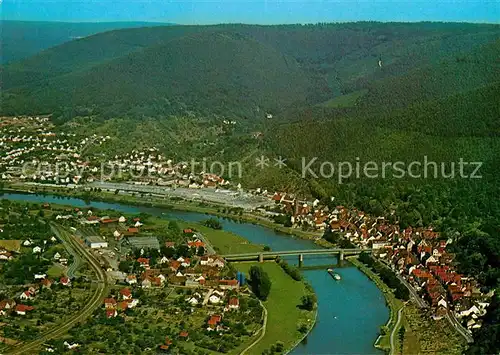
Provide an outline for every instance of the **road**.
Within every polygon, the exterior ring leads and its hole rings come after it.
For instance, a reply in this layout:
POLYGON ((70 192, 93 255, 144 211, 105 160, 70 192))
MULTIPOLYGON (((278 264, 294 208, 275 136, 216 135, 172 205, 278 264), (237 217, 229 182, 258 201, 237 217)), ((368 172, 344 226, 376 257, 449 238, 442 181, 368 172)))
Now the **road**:
POLYGON ((92 254, 73 237, 70 235, 72 234, 60 226, 53 225, 59 232, 61 238, 68 242, 77 254, 87 261, 96 274, 97 280, 97 286, 94 293, 84 307, 77 313, 73 317, 54 327, 49 330, 36 339, 28 343, 23 343, 8 352, 8 354, 23 354, 32 353, 43 345, 47 341, 64 335, 67 331, 81 322, 85 321, 102 303, 103 298, 107 295, 107 278, 106 274, 101 268, 99 263, 92 254))
POLYGON ((396 272, 389 266, 385 260, 379 259, 382 263, 384 265, 392 271, 393 271, 396 276, 404 286, 408 289, 413 300, 417 303, 418 307, 422 308, 423 309, 428 308, 428 306, 427 302, 420 297, 414 287, 407 282, 400 274, 396 272))
POLYGON ((464 328, 458 321, 454 315, 451 310, 448 310, 446 317, 449 322, 456 330, 458 332, 464 337, 469 344, 474 342, 474 340, 472 336, 467 329, 464 328))
POLYGON ((53 225, 51 225, 51 229, 64 245, 65 249, 73 256, 73 261, 72 263, 67 270, 67 276, 70 278, 75 278, 75 274, 77 269, 83 264, 82 259, 78 253, 74 250, 71 243, 69 243, 67 238, 63 237, 61 231, 53 225))
POLYGON ((419 307, 423 309, 428 308, 428 304, 420 297, 414 287, 407 282, 402 276, 396 273, 397 278, 406 286, 410 293, 412 297, 416 302, 419 307))
POLYGON ((210 255, 212 255, 217 254, 214 249, 213 245, 210 242, 202 233, 198 232, 196 232, 197 237, 205 244, 206 252, 210 255))
MULTIPOLYGON (((473 343, 473 338, 469 331, 460 324, 451 310, 448 310, 446 317, 452 327, 454 327, 457 332, 469 343, 473 343)), ((406 279, 404 279, 399 273, 395 273, 399 280, 406 286, 410 293, 412 297, 417 303, 418 306, 423 309, 428 308, 428 304, 420 297, 413 286, 408 283, 406 279)), ((386 263, 383 264, 389 267, 386 263)))
POLYGON ((266 308, 260 299, 259 302, 261 305, 263 309, 264 314, 263 315, 264 319, 263 320, 262 331, 259 337, 251 344, 240 353, 240 355, 243 355, 255 345, 261 341, 265 335, 266 333, 267 323, 268 313, 266 308))
POLYGON ((390 335, 390 354, 392 355, 396 353, 395 336, 395 334, 400 325, 402 317, 401 317, 404 306, 400 308, 397 315, 397 321, 390 335))

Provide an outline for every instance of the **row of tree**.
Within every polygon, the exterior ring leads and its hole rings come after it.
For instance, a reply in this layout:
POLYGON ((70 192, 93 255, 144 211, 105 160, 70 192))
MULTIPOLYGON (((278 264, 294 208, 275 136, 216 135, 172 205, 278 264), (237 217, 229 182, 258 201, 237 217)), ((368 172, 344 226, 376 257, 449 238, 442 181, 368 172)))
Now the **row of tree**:
POLYGON ((272 283, 270 279, 268 274, 259 266, 252 266, 249 271, 250 281, 249 279, 249 284, 252 290, 257 297, 262 300, 266 300, 268 297, 271 289, 272 283))
POLYGON ((383 281, 385 283, 391 288, 395 290, 394 293, 397 298, 404 300, 409 300, 409 291, 405 285, 397 278, 394 272, 377 260, 372 257, 369 253, 363 252, 359 255, 359 260, 372 269, 376 273, 378 274, 383 281))

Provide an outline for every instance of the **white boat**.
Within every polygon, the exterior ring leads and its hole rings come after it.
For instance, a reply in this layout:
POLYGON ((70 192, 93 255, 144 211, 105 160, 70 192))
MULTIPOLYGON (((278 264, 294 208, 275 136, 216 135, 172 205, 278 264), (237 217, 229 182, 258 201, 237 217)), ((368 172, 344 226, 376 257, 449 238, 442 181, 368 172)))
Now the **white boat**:
POLYGON ((339 280, 341 280, 341 276, 337 273, 335 273, 333 269, 327 269, 327 271, 334 279, 338 281, 339 280))

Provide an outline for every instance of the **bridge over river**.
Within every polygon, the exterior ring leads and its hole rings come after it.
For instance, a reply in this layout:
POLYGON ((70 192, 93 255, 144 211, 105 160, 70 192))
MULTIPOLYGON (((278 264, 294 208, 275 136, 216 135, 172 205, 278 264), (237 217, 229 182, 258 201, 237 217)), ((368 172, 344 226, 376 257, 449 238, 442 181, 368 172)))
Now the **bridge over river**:
POLYGON ((343 261, 345 256, 357 255, 363 252, 372 252, 372 249, 346 248, 330 248, 326 249, 316 249, 300 250, 278 251, 255 252, 251 253, 229 254, 221 256, 227 261, 252 261, 257 260, 262 263, 265 260, 273 260, 280 256, 298 256, 299 267, 302 267, 305 255, 337 255, 339 261, 343 261))

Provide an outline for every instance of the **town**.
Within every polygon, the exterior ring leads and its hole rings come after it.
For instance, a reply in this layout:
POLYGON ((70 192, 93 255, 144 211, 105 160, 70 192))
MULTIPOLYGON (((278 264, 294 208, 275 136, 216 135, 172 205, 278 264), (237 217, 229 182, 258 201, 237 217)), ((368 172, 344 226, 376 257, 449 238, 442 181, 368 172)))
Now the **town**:
MULTIPOLYGON (((285 227, 296 233, 303 232, 322 246, 334 245, 371 250, 374 258, 393 271, 421 309, 430 309, 433 320, 447 319, 466 340, 472 339, 471 331, 482 326, 482 320, 494 291, 484 290, 474 278, 458 273, 450 238, 442 238, 431 226, 400 229, 397 218, 389 219, 379 216, 370 216, 359 210, 339 205, 332 209, 319 200, 308 200, 286 192, 272 192, 262 188, 248 190, 214 173, 202 171, 195 173, 187 163, 176 163, 153 147, 113 156, 109 159, 86 153, 90 147, 104 145, 113 138, 109 136, 82 137, 56 130, 47 117, 16 117, 1 120, 0 130, 0 175, 4 183, 42 189, 61 188, 78 191, 96 191, 108 194, 204 201, 221 206, 230 205, 238 211, 285 227)), ((197 323, 179 325, 167 335, 161 349, 167 351, 172 344, 189 338, 196 339, 197 345, 214 351, 211 332, 233 336, 223 345, 233 349, 243 342, 233 337, 249 338, 259 330, 262 312, 258 303, 245 284, 245 277, 219 256, 201 233, 191 228, 180 229, 174 222, 168 223, 159 233, 157 220, 151 226, 147 217, 118 215, 115 211, 99 215, 91 209, 54 210, 46 203, 41 213, 73 232, 92 252, 115 285, 104 301, 102 312, 103 319, 132 316, 143 307, 152 307, 141 300, 150 292, 166 289, 165 297, 173 302, 168 304, 174 314, 186 311, 197 323), (245 330, 229 327, 241 305, 256 315, 245 330), (206 335, 193 337, 193 329, 204 326, 206 335)), ((90 275, 75 276, 74 267, 66 267, 73 257, 64 248, 47 255, 47 244, 41 244, 32 238, 27 238, 14 248, 0 247, 0 260, 11 262, 23 248, 31 248, 33 254, 41 253, 68 272, 55 279, 40 271, 31 276, 35 283, 13 297, 2 300, 0 314, 24 316, 37 310, 36 299, 41 290, 57 287, 89 287, 90 275)), ((69 349, 79 346, 82 341, 63 344, 69 349)), ((14 344, 16 340, 5 331, 3 337, 14 344)), ((59 239, 52 235, 48 243, 56 243, 59 239)))
MULTIPOLYGON (((0 338, 5 345, 9 346, 34 338, 63 315, 55 310, 47 311, 48 303, 56 297, 70 303, 64 314, 68 315, 82 307, 85 291, 90 292, 95 276, 84 265, 65 238, 66 233, 77 233, 81 243, 89 249, 106 273, 110 287, 96 314, 103 326, 113 326, 111 319, 126 319, 130 327, 139 324, 145 311, 155 315, 155 319, 169 325, 162 343, 148 342, 148 346, 166 352, 173 347, 183 350, 183 345, 196 343, 196 347, 225 352, 243 344, 261 329, 262 310, 258 301, 245 285, 245 275, 234 270, 204 242, 204 237, 192 229, 180 229, 176 222, 157 221, 147 222, 148 217, 125 217, 121 215, 98 215, 91 210, 53 208, 50 204, 30 207, 34 222, 38 222, 42 215, 46 222, 40 225, 40 233, 17 233, 27 238, 23 240, 0 240, 2 275, 6 285, 13 285, 1 291, 0 312, 3 327, 0 338), (33 266, 20 275, 14 274, 13 267, 25 267, 28 259, 33 266), (58 223, 56 228, 47 228, 47 224, 58 223), (78 263, 83 270, 74 272, 78 263), (14 331, 19 326, 22 332, 14 331)), ((58 348, 69 350, 91 345, 81 337, 63 339, 48 346, 44 351, 51 352, 58 348)), ((11 236, 9 219, 16 210, 22 210, 22 206, 9 204, 9 213, 4 216, 3 231, 11 236)))

